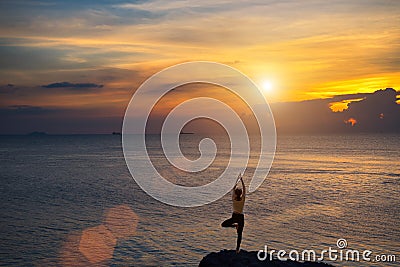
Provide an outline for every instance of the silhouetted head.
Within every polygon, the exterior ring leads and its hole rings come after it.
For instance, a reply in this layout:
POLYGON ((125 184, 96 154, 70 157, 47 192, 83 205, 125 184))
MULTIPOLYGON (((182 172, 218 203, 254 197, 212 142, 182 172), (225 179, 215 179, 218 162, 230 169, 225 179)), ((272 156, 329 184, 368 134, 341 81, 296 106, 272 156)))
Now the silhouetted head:
POLYGON ((241 201, 242 189, 238 188, 237 188, 235 190, 235 199, 239 201, 240 199, 241 201))

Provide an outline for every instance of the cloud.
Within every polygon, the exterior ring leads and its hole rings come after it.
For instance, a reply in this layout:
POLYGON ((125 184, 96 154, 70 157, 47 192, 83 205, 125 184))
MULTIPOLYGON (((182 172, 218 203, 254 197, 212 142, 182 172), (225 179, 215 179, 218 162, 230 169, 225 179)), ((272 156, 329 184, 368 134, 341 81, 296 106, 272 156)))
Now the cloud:
MULTIPOLYGON (((359 131, 368 132, 400 132, 400 105, 396 103, 398 92, 391 88, 388 88, 379 90, 368 96, 363 101, 348 103, 348 109, 342 112, 344 116, 347 116, 355 119, 359 131)), ((355 124, 351 123, 354 127, 355 124)))
POLYGON ((133 71, 124 69, 108 68, 103 69, 74 71, 63 72, 61 71, 37 73, 32 80, 25 80, 16 75, 5 78, 4 84, 0 84, 0 108, 2 108, 18 105, 25 105, 55 108, 69 109, 73 110, 90 108, 95 109, 94 116, 122 116, 126 107, 134 91, 156 70, 152 69, 151 70, 133 71), (7 83, 15 84, 8 87, 7 83), (64 86, 75 86, 73 87, 62 87, 64 86), (49 87, 53 88, 42 87, 41 85, 49 87))
POLYGON ((60 110, 51 109, 37 106, 23 105, 15 105, 11 106, 0 108, 0 115, 3 116, 31 116, 44 115, 48 115, 48 114, 60 111, 60 110))
MULTIPOLYGON (((367 94, 353 94, 331 97, 333 98, 311 100, 298 102, 284 102, 271 104, 272 109, 277 127, 278 134, 335 134, 368 132, 375 133, 400 133, 400 105, 395 102, 400 93, 390 88, 367 94), (340 112, 333 112, 330 108, 330 102, 338 100, 353 99, 362 97, 361 101, 348 103, 348 108, 340 112)), ((110 98, 115 97, 115 92, 104 91, 103 101, 97 97, 98 104, 90 105, 94 98, 92 94, 78 98, 86 104, 72 105, 76 100, 67 106, 62 106, 64 99, 69 99, 70 94, 63 96, 63 102, 57 103, 51 100, 45 100, 39 105, 10 105, 0 108, 0 122, 2 126, 0 133, 25 133, 35 131, 43 131, 51 133, 106 133, 116 131, 120 131, 124 110, 131 95, 130 93, 120 95, 121 99, 115 107, 109 104, 110 98), (54 103, 53 107, 45 106, 49 103, 54 103)), ((210 91, 205 90, 200 87, 192 86, 189 94, 185 91, 177 89, 168 97, 160 103, 159 113, 155 111, 152 118, 156 126, 153 130, 159 129, 157 125, 162 125, 162 120, 171 109, 170 105, 194 96, 200 96, 204 93, 220 99, 226 103, 233 104, 251 131, 255 125, 248 117, 249 113, 240 106, 244 105, 236 101, 234 96, 227 98, 225 94, 218 90, 210 91)), ((209 128, 200 123, 190 127, 190 131, 201 132, 209 128)), ((42 90, 43 94, 38 99, 42 99, 46 96, 46 92, 53 94, 56 90, 42 90)), ((56 98, 60 98, 59 93, 56 98)), ((23 98, 18 101, 22 102, 23 98)))
POLYGON ((357 122, 357 120, 353 118, 348 118, 350 119, 343 121, 347 124, 351 124, 349 125, 354 126, 357 122))
POLYGON ((391 88, 387 88, 370 93, 353 94, 337 96, 330 98, 296 102, 276 103, 271 105, 279 133, 328 133, 326 134, 339 133, 379 132, 381 133, 400 132, 400 105, 396 103, 397 97, 400 93, 391 88), (330 108, 332 102, 351 100, 356 99, 359 101, 351 101, 347 103, 347 109, 344 109, 340 112, 333 112, 330 108))
POLYGON ((67 55, 73 50, 69 49, 59 49, 53 48, 21 46, 5 45, 0 46, 0 70, 5 71, 25 71, 46 70, 48 71, 56 69, 72 69, 93 67, 93 62, 74 62, 68 59, 67 55))
POLYGON ((45 85, 42 85, 43 88, 70 88, 81 89, 98 88, 102 88, 103 86, 102 84, 88 83, 79 83, 61 82, 58 82, 49 84, 45 85))
POLYGON ((366 98, 358 98, 354 99, 348 99, 342 100, 338 102, 331 102, 329 105, 330 109, 334 112, 342 112, 344 110, 348 109, 348 105, 352 102, 355 102, 364 100, 366 98))
POLYGON ((398 87, 400 83, 398 69, 400 58, 398 38, 400 32, 397 26, 399 1, 389 1, 383 5, 376 1, 325 1, 317 0, 306 3, 291 1, 262 1, 258 0, 230 3, 226 1, 157 1, 75 1, 71 2, 55 1, 49 6, 22 5, 25 1, 3 1, 4 8, 0 9, 0 68, 4 70, 0 76, 3 80, 18 71, 23 75, 34 77, 37 72, 91 69, 111 67, 130 68, 167 65, 188 60, 209 60, 221 62, 240 61, 239 68, 251 77, 277 75, 281 100, 296 100, 320 97, 327 91, 332 91, 333 95, 346 92, 354 92, 356 87, 369 91, 383 87, 398 87), (380 78, 371 84, 370 77, 380 78), (317 92, 309 96, 307 92, 317 92))
POLYGON ((26 134, 32 132, 44 132, 52 134, 66 134, 64 133, 75 134, 103 133, 106 134, 114 132, 112 131, 120 132, 122 121, 122 115, 99 115, 99 109, 77 108, 75 109, 69 108, 22 105, 14 105, 0 108, 0 123, 2 126, 0 134, 26 134))

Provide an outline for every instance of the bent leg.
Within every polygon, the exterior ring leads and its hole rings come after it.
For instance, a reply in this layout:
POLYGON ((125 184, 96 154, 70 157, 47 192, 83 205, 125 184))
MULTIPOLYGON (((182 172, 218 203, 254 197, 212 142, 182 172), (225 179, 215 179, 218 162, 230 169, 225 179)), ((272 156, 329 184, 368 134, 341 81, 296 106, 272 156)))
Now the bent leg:
POLYGON ((234 219, 232 218, 230 218, 226 220, 220 225, 223 227, 236 227, 232 224, 234 223, 234 219))

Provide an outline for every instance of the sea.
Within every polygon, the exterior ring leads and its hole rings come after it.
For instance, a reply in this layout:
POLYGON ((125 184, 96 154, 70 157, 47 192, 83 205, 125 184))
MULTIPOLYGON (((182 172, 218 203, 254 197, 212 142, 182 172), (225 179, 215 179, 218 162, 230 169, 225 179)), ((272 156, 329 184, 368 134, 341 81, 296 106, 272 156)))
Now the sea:
MULTIPOLYGON (((32 136, 0 136, 0 266, 197 266, 205 255, 225 249, 236 249, 236 234, 234 228, 221 228, 221 222, 231 216, 231 197, 229 193, 217 201, 198 207, 185 208, 172 206, 162 203, 148 195, 140 188, 132 177, 125 162, 120 135, 36 135, 32 136)), ((400 158, 399 135, 377 134, 358 134, 354 135, 278 135, 275 159, 268 175, 258 190, 247 195, 245 207, 245 225, 243 234, 242 249, 249 251, 270 250, 284 250, 293 257, 305 250, 314 250, 318 256, 325 250, 337 250, 337 260, 329 260, 327 253, 322 261, 338 266, 400 266, 400 158), (357 250, 360 254, 360 261, 339 260, 347 250, 357 250), (371 261, 361 260, 362 252, 371 251, 367 256, 371 261), (379 262, 377 257, 385 260, 396 258, 395 262, 379 262)), ((146 139, 154 165, 172 182, 185 185, 206 184, 222 171, 229 157, 229 145, 221 141, 222 149, 210 171, 187 175, 180 171, 168 168, 157 135, 146 139)), ((181 138, 181 145, 186 156, 193 159, 199 156, 198 143, 202 137, 188 134, 181 138)), ((248 184, 250 171, 243 177, 248 184)))

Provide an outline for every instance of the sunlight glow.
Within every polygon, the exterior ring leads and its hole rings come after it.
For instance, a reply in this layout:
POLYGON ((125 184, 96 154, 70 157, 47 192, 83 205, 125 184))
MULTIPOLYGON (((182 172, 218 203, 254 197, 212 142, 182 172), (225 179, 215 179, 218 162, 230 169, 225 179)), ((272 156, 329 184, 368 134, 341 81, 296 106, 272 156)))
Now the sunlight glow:
POLYGON ((262 82, 261 87, 263 90, 263 91, 267 93, 272 91, 273 87, 273 85, 271 81, 267 80, 266 80, 262 82))

